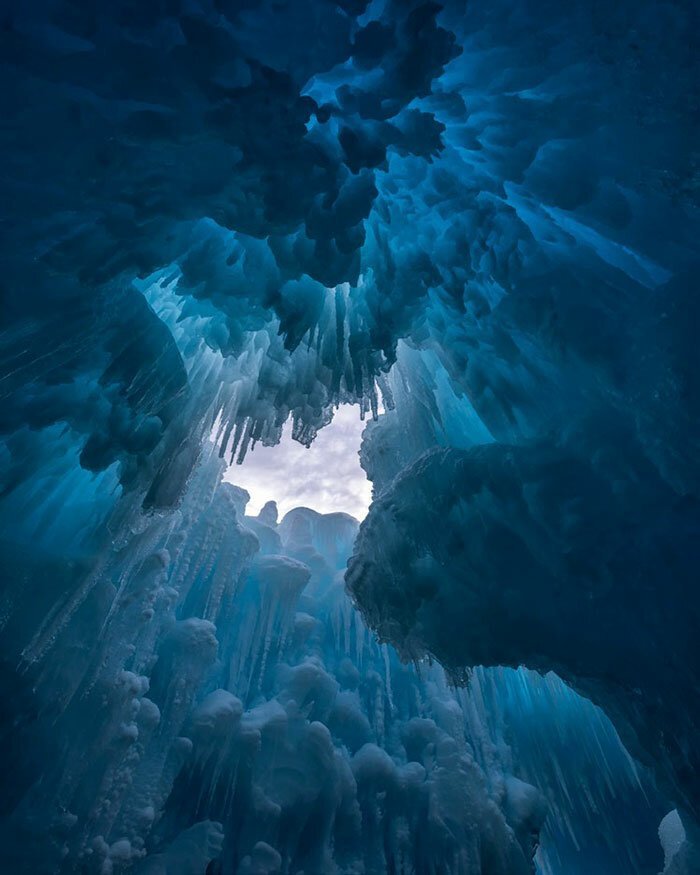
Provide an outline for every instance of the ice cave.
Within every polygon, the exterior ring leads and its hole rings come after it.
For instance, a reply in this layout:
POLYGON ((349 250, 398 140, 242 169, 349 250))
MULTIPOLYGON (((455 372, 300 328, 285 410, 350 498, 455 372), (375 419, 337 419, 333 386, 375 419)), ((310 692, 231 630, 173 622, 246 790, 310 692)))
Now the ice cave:
POLYGON ((700 862, 700 3, 691 0, 0 0, 0 875, 699 875, 700 862))

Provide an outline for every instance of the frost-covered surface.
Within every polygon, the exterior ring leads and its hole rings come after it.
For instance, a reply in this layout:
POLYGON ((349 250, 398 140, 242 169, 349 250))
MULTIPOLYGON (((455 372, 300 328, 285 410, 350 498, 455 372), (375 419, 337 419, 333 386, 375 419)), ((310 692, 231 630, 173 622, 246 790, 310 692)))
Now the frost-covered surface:
POLYGON ((3 799, 2 864, 7 871, 42 873, 262 873, 419 873, 528 875, 535 855, 541 873, 575 872, 578 858, 621 873, 657 873, 662 855, 655 829, 665 809, 645 774, 633 765, 605 717, 552 676, 545 680, 525 672, 476 670, 467 688, 452 688, 439 666, 403 664, 392 646, 379 645, 344 591, 343 573, 358 526, 347 514, 320 515, 303 507, 289 512, 278 526, 272 504, 254 518, 242 516, 247 494, 220 480, 221 464, 212 458, 198 468, 178 512, 151 519, 88 571, 76 560, 69 566, 39 546, 23 562, 25 579, 6 606, 4 688, 15 692, 3 728, 3 768, 9 792, 3 799), (30 601, 50 600, 59 571, 84 595, 80 603, 57 607, 51 622, 26 643, 21 621, 30 601))
POLYGON ((428 651, 453 670, 476 664, 526 666, 556 672, 609 710, 634 754, 653 758, 666 793, 694 809, 698 803, 696 730, 700 707, 691 681, 699 663, 695 594, 700 553, 700 530, 683 501, 642 471, 632 494, 584 457, 554 446, 489 444, 468 450, 431 450, 400 475, 375 503, 361 533, 347 580, 371 625, 413 659, 428 651), (660 593, 653 583, 666 578, 669 566, 674 572, 666 593, 660 593))
POLYGON ((7 368, 2 431, 9 436, 3 466, 12 485, 31 476, 38 456, 57 455, 53 426, 68 427, 86 469, 101 472, 117 462, 122 485, 149 487, 148 503, 174 502, 198 444, 191 425, 204 430, 221 414, 226 452, 244 450, 252 438, 275 443, 283 420, 292 414, 297 438, 309 442, 339 398, 371 407, 401 338, 437 349, 438 356, 498 440, 542 433, 602 405, 633 415, 633 429, 677 488, 698 449, 687 422, 696 389, 688 370, 696 232, 695 103, 694 4, 690 2, 552 3, 541 0, 437 4, 410 2, 215 3, 210 0, 145 5, 48 0, 41 3, 10 3, 2 15, 3 115, 12 120, 3 140, 3 355, 7 368), (253 386, 241 385, 239 373, 196 353, 202 341, 208 349, 239 360, 253 386), (151 275, 162 289, 142 296, 131 283, 151 275))
MULTIPOLYGON (((700 543, 700 388, 697 363, 699 25, 694 0, 11 0, 3 4, 0 23, 0 528, 4 587, 0 595, 6 785, 4 847, 14 866, 201 868, 240 852, 241 872, 336 865, 406 853, 407 837, 429 835, 436 867, 471 865, 469 855, 494 843, 502 862, 522 845, 503 825, 523 811, 530 792, 504 776, 525 777, 525 768, 461 764, 458 742, 430 741, 462 783, 434 777, 430 806, 450 839, 436 839, 413 807, 425 756, 415 758, 380 737, 372 711, 362 708, 376 747, 351 752, 333 787, 344 797, 352 774, 362 827, 328 800, 335 732, 320 704, 316 711, 289 716, 303 690, 318 685, 320 701, 347 693, 324 647, 322 665, 296 641, 297 614, 302 626, 328 628, 321 607, 304 606, 304 598, 323 599, 322 554, 340 576, 349 549, 347 519, 329 532, 307 513, 285 520, 276 531, 267 518, 243 526, 241 490, 217 487, 221 471, 208 458, 212 435, 221 458, 242 460, 251 445, 274 445, 290 419, 294 438, 307 445, 341 402, 372 415, 361 454, 377 497, 359 537, 346 582, 365 620, 407 657, 434 654, 454 679, 478 662, 555 670, 614 720, 631 755, 648 764, 686 836, 668 871, 691 869, 700 812, 698 544, 700 543), (202 766, 208 732, 292 739, 307 765, 305 807, 277 787, 300 785, 292 764, 257 776, 243 740, 210 755, 246 764, 251 795, 234 803, 249 814, 261 805, 255 836, 202 766), (397 804, 396 833, 385 841, 380 800, 397 804), (319 806, 310 832, 281 816, 319 806), (444 820, 452 798, 475 815, 458 823, 444 820), (491 774, 500 774, 514 798, 493 791, 491 774), (349 817, 335 845, 329 840, 338 817, 349 817)), ((527 780, 548 772, 548 751, 534 758, 527 780)))

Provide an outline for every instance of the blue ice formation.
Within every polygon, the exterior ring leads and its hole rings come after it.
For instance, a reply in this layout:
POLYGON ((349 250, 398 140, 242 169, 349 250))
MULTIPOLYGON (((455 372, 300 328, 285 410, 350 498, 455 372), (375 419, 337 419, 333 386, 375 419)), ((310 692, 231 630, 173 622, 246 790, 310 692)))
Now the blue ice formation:
MULTIPOLYGON (((404 664, 393 646, 378 643, 345 591, 343 575, 359 526, 351 516, 295 509, 279 523, 273 502, 256 517, 244 516, 248 493, 221 481, 222 465, 212 448, 191 480, 177 513, 151 516, 100 555, 101 562, 24 647, 24 629, 7 629, 5 638, 21 668, 14 678, 13 723, 7 734, 9 799, 4 800, 3 852, 7 871, 121 873, 433 872, 527 874, 537 851, 538 872, 575 871, 576 849, 583 847, 603 872, 657 872, 662 858, 655 828, 665 811, 646 770, 634 765, 605 715, 552 675, 543 678, 525 671, 477 669, 467 687, 454 686, 440 666, 404 664), (621 802, 634 818, 621 817, 621 802)), ((56 561, 34 554, 20 558, 36 584, 33 593, 20 586, 13 594, 26 608, 53 595, 56 561)))
POLYGON ((700 10, 692 0, 302 0, 5 0, 0 5, 0 490, 1 866, 7 872, 198 875, 519 874, 681 875, 700 871, 700 604, 697 587, 700 548, 698 107, 700 10), (296 509, 278 523, 274 506, 247 518, 245 492, 221 481, 227 463, 242 462, 255 443, 274 446, 290 420, 294 439, 308 446, 342 403, 369 419, 359 456, 375 495, 366 521, 296 509))

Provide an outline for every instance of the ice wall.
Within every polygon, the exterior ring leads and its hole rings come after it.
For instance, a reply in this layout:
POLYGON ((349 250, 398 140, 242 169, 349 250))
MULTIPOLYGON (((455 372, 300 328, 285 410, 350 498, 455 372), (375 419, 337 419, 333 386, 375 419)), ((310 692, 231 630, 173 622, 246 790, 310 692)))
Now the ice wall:
POLYGON ((40 544, 23 562, 25 578, 5 604, 3 686, 13 694, 2 715, 4 794, 1 857, 3 869, 14 872, 153 873, 390 873, 521 873, 537 872, 573 872, 576 858, 597 859, 602 871, 656 873, 662 858, 655 828, 666 810, 645 773, 633 765, 606 717, 553 677, 544 680, 524 672, 478 670, 466 688, 455 688, 437 665, 405 665, 392 646, 377 643, 346 594, 342 576, 359 526, 350 516, 295 509, 278 524, 274 504, 254 518, 243 516, 248 494, 221 480, 222 465, 213 453, 197 467, 178 511, 150 518, 101 555, 98 567, 62 563, 40 544), (55 593, 57 570, 83 597, 62 606, 22 649, 28 599, 39 604, 55 593))

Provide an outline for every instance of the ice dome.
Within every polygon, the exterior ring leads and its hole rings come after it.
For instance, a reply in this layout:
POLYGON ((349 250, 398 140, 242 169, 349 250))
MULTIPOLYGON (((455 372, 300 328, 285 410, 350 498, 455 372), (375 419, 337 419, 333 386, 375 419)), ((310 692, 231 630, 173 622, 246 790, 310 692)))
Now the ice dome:
POLYGON ((46 875, 678 875, 700 872, 700 436, 698 114, 700 12, 692 0, 160 0, 4 0, 0 20, 0 569, 0 871, 46 875))

